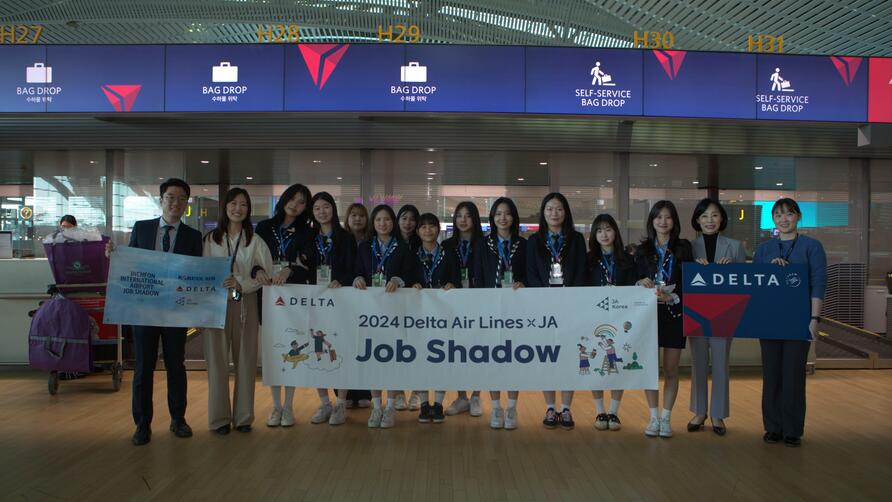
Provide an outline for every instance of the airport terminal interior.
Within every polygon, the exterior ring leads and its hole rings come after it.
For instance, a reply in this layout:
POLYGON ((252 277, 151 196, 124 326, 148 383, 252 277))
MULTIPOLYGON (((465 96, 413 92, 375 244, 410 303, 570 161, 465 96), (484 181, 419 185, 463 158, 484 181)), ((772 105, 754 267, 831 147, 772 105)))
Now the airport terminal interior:
MULTIPOLYGON (((892 128, 892 1, 781 0, 777 2, 536 0, 0 0, 0 316, 0 500, 78 500, 115 497, 127 500, 577 500, 581 497, 627 500, 887 500, 892 484, 892 128), (519 389, 516 431, 490 428, 491 399, 482 380, 482 416, 453 415, 440 424, 418 424, 418 411, 398 411, 392 430, 368 428, 369 408, 348 408, 343 426, 310 423, 320 403, 314 385, 297 385, 293 427, 265 426, 274 407, 259 356, 251 432, 222 435, 209 426, 208 332, 188 325, 185 346, 188 440, 168 431, 168 378, 162 354, 154 375, 154 431, 149 444, 133 446, 134 328, 102 323, 102 309, 91 303, 93 323, 103 325, 90 372, 36 365, 32 321, 42 304, 69 291, 56 274, 53 238, 66 214, 124 248, 137 221, 163 216, 159 186, 173 177, 190 184, 181 222, 206 234, 228 219, 226 193, 239 186, 251 197, 252 224, 275 216, 285 190, 295 183, 332 196, 343 224, 350 204, 411 206, 440 218, 441 240, 458 232, 453 219, 464 201, 476 206, 488 234, 490 208, 502 196, 515 201, 521 237, 539 235, 547 193, 563 193, 576 230, 589 242, 597 215, 612 215, 626 245, 648 238, 649 213, 657 201, 670 200, 679 212, 680 239, 698 239, 690 220, 702 198, 721 204, 729 221, 722 235, 740 242, 750 263, 760 245, 779 238, 774 203, 787 197, 798 202, 800 234, 819 241, 826 255, 826 293, 805 369, 807 412, 800 448, 763 442, 763 361, 758 336, 740 337, 729 350, 731 412, 720 435, 706 424, 689 433, 692 374, 690 349, 682 350, 672 438, 646 438, 650 407, 641 386, 629 386, 620 409, 622 429, 602 431, 589 387, 575 389, 573 430, 548 430, 541 421, 547 404, 538 389, 519 389)), ((89 298, 105 303, 105 285, 89 298)), ((766 332, 781 319, 762 318, 766 332)), ((446 406, 460 389, 447 388, 446 406)))

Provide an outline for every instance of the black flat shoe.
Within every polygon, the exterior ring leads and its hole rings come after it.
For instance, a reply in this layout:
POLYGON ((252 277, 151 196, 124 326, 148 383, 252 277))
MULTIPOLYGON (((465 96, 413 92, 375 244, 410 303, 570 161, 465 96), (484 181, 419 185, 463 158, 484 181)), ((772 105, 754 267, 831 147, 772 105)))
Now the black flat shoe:
POLYGON ((138 426, 135 432, 132 437, 132 443, 137 446, 144 445, 150 442, 151 438, 151 430, 149 426, 138 426))
POLYGON ((773 432, 766 432, 763 436, 763 440, 765 443, 774 444, 779 442, 782 438, 781 434, 773 432))
POLYGON ((193 434, 191 427, 187 424, 185 420, 173 420, 170 425, 170 431, 174 433, 176 437, 183 438, 190 438, 193 434))
POLYGON ((723 425, 716 425, 713 421, 712 427, 712 431, 716 434, 720 436, 724 436, 726 434, 727 430, 725 426, 723 425))
POLYGON ((694 423, 692 418, 692 420, 687 425, 687 431, 689 432, 693 432, 701 430, 703 428, 705 421, 707 417, 704 417, 703 422, 698 423, 694 423))
POLYGON ((242 426, 237 426, 236 429, 237 431, 243 433, 247 433, 252 431, 252 426, 250 425, 240 425, 242 426))
POLYGON ((785 447, 797 448, 801 446, 801 440, 799 437, 787 436, 783 439, 785 447))
POLYGON ((229 434, 231 430, 231 425, 227 424, 220 427, 216 428, 214 432, 219 435, 223 436, 229 434))

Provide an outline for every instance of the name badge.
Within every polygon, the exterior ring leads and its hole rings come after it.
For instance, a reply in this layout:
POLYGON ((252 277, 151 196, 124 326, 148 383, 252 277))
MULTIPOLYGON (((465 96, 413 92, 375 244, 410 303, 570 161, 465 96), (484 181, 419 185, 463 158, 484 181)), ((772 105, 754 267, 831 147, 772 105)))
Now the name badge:
POLYGON ((382 273, 375 273, 372 277, 372 286, 375 287, 384 287, 385 283, 384 274, 382 273))
POLYGON ((503 273, 501 284, 501 288, 512 288, 514 283, 513 278, 513 272, 509 270, 503 273))
POLYGON ((461 278, 462 288, 466 289, 469 288, 469 272, 467 267, 461 269, 461 278))
POLYGON ((317 285, 328 285, 331 281, 331 269, 330 265, 320 265, 317 269, 317 285))
POLYGON ((549 274, 549 285, 563 285, 563 277, 562 268, 560 263, 552 263, 549 274))

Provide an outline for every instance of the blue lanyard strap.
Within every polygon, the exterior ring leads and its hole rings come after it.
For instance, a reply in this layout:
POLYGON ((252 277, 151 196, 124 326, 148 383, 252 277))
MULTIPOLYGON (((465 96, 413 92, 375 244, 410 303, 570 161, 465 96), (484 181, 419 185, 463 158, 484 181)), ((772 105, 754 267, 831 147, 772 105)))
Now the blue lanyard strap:
POLYGON ((547 245, 551 253, 553 262, 558 264, 560 261, 560 253, 563 248, 564 244, 564 238, 563 234, 557 234, 549 233, 547 240, 547 245))
POLYGON ((615 263, 612 254, 602 254, 602 257, 600 261, 600 264, 604 274, 607 285, 614 285, 615 263))
POLYGON ((672 273, 672 269, 674 262, 674 257, 671 252, 667 247, 656 246, 659 259, 658 267, 661 277, 667 284, 671 282, 672 273))
POLYGON ((284 236, 284 230, 280 225, 275 231, 276 240, 278 245, 279 259, 286 259, 286 253, 295 236, 296 232, 292 229, 290 236, 286 239, 284 236))
POLYGON ((498 251, 502 268, 502 270, 510 270, 513 256, 511 252, 511 240, 503 240, 499 238, 498 241, 498 251))
POLYGON ((327 264, 333 247, 333 241, 331 233, 323 235, 321 233, 316 235, 316 243, 319 254, 319 258, 320 264, 327 264))
POLYGON ((381 244, 377 237, 373 241, 372 246, 376 261, 376 273, 380 273, 384 271, 385 262, 396 247, 396 239, 392 237, 383 251, 381 249, 381 244))
POLYGON ((423 266, 424 277, 426 287, 433 287, 433 276, 441 260, 441 247, 437 245, 432 255, 426 252, 423 247, 420 247, 418 251, 418 256, 423 266))
POLYGON ((471 254, 471 250, 470 241, 466 240, 461 240, 458 247, 458 252, 461 263, 461 268, 467 268, 469 259, 471 254))
POLYGON ((783 242, 778 237, 778 244, 779 256, 789 263, 789 259, 793 252, 799 236, 797 235, 793 240, 788 251, 784 254, 783 247, 783 242))

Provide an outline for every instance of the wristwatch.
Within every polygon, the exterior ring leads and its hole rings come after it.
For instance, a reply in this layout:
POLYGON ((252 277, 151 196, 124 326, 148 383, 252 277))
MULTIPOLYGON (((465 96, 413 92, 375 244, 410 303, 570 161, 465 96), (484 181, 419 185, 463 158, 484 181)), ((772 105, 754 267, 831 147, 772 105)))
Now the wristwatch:
POLYGON ((811 320, 819 321, 820 320, 820 316, 811 316, 811 320))

